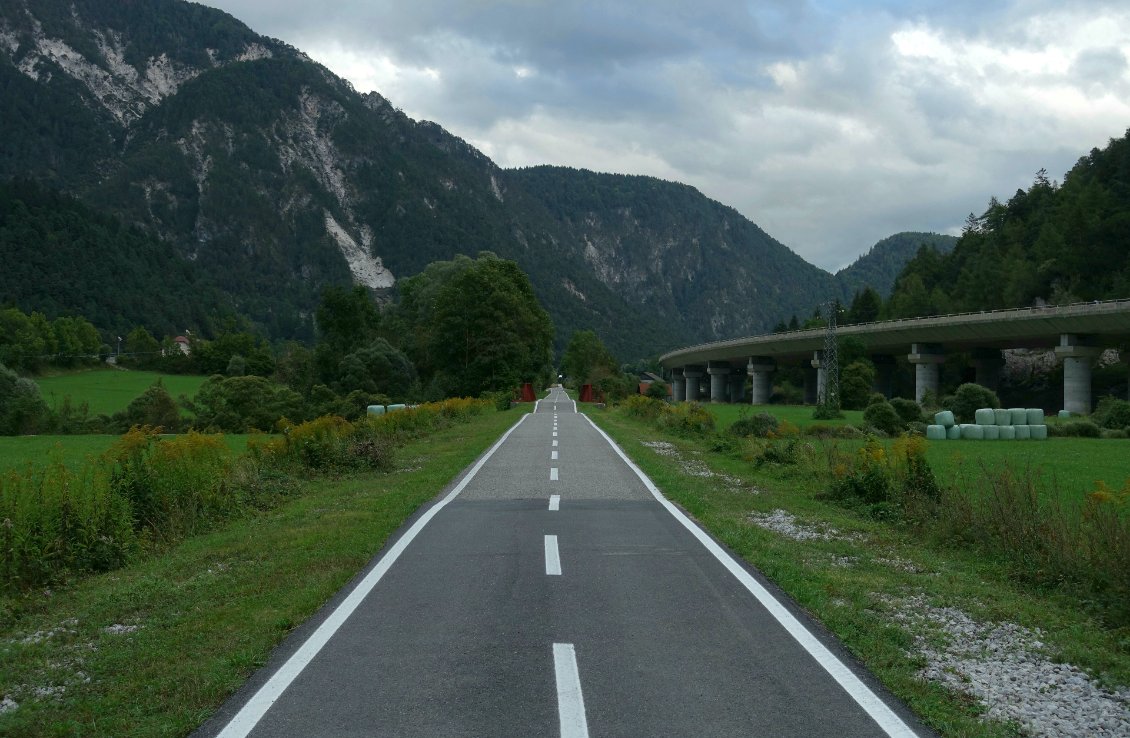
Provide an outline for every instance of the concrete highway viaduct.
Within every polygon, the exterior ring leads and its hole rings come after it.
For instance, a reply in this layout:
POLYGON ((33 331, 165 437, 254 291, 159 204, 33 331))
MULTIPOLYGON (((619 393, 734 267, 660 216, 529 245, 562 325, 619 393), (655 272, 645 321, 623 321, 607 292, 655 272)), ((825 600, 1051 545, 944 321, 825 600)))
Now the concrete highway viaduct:
MULTIPOLYGON (((890 397, 897 356, 906 356, 915 373, 915 399, 921 401, 926 392, 939 393, 940 366, 948 353, 970 353, 976 374, 975 382, 995 390, 1003 362, 1002 349, 1053 349, 1064 366, 1063 408, 1074 413, 1090 413, 1092 362, 1106 349, 1120 349, 1123 362, 1130 359, 1130 299, 981 312, 840 326, 836 335, 859 340, 878 369, 875 389, 890 397)), ((806 402, 815 403, 825 384, 821 364, 826 329, 822 328, 720 341, 677 349, 660 357, 660 364, 671 373, 673 400, 697 399, 708 386, 711 402, 743 402, 747 374, 751 379, 751 404, 768 404, 771 393, 773 371, 780 365, 801 365, 806 367, 806 402)))

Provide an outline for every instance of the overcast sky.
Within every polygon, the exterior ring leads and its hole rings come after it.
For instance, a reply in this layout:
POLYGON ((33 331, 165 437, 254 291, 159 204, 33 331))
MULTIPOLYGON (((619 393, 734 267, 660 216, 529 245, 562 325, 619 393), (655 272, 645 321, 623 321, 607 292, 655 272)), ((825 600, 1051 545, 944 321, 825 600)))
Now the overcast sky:
POLYGON ((413 118, 433 120, 478 147, 504 168, 547 163, 682 181, 735 208, 804 258, 832 272, 849 263, 878 240, 901 230, 957 232, 969 212, 983 213, 992 194, 1004 199, 1028 185, 1042 166, 1058 181, 1080 156, 1130 129, 1130 3, 1062 0, 977 1, 963 0, 764 0, 742 3, 719 0, 608 0, 597 2, 522 0, 205 0, 239 18, 257 32, 282 39, 304 51, 365 92, 375 89, 413 118))

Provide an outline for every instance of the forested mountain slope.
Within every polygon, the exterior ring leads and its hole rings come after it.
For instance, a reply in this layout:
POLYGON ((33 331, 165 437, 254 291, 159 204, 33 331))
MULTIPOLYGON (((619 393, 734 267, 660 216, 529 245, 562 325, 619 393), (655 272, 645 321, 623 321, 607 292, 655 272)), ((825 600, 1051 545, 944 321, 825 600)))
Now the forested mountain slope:
MULTIPOLYGON (((431 261, 488 250, 520 263, 555 322, 559 348, 576 328, 595 328, 614 352, 626 358, 650 355, 679 344, 761 332, 785 316, 812 311, 815 295, 845 296, 831 275, 806 263, 741 215, 685 186, 642 177, 621 177, 560 168, 503 171, 481 153, 434 123, 412 121, 377 93, 358 94, 351 85, 280 41, 260 36, 224 12, 175 0, 108 2, 101 0, 0 0, 0 179, 29 178, 60 189, 167 244, 176 260, 219 291, 197 290, 193 312, 171 300, 162 312, 176 314, 181 325, 230 306, 274 338, 311 338, 317 298, 328 284, 364 283, 383 299, 395 299, 397 280, 415 274, 431 261)), ((0 278, 0 303, 26 300, 6 275, 0 278)), ((85 303, 56 294, 53 308, 82 311, 85 303)), ((76 274, 78 295, 95 292, 94 275, 76 274)), ((92 261, 102 258, 95 238, 83 253, 92 261)))
POLYGON ((1067 173, 1062 184, 1056 184, 1041 171, 1027 191, 1019 190, 1004 204, 994 198, 980 218, 971 214, 963 234, 950 255, 924 252, 914 258, 900 275, 885 312, 894 318, 973 310, 1021 307, 1042 302, 1057 303, 1130 297, 1130 138, 1111 139, 1106 149, 1093 149, 1067 173))

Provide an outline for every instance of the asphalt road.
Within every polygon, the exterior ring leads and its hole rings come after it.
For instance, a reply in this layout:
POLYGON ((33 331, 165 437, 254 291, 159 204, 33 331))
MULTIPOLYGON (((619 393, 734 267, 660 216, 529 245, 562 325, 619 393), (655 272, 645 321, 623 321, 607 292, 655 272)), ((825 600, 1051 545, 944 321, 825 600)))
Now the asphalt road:
POLYGON ((769 586, 663 500, 560 390, 555 389, 438 502, 413 520, 360 577, 282 645, 272 659, 197 735, 206 736, 665 736, 836 736, 928 735, 910 714, 847 657, 835 642, 769 586))

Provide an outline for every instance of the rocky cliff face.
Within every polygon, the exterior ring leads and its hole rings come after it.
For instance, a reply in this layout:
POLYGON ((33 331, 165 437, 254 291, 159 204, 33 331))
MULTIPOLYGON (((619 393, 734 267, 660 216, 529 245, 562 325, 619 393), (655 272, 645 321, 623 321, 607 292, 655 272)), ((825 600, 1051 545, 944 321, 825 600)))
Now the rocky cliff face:
POLYGON ((351 281, 366 285, 385 298, 394 296, 396 279, 416 273, 432 260, 489 250, 520 262, 557 325, 559 346, 578 328, 595 328, 615 352, 626 358, 657 353, 678 344, 760 332, 793 313, 808 314, 817 296, 838 289, 832 276, 804 262, 741 215, 685 186, 642 177, 623 177, 557 168, 503 171, 481 153, 433 123, 412 121, 376 92, 364 95, 290 46, 258 35, 223 12, 174 0, 109 3, 99 0, 0 0, 0 177, 29 177, 50 183, 157 235, 233 297, 239 310, 275 336, 309 335, 312 310, 324 285, 351 281))

